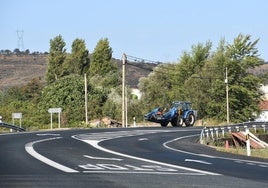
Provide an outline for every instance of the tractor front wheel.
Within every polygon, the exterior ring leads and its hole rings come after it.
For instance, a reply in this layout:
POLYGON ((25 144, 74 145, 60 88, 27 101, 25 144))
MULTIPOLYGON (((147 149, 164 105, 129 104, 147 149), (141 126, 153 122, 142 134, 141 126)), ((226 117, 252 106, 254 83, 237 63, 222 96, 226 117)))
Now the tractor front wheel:
POLYGON ((168 123, 169 122, 161 122, 160 125, 161 123, 161 127, 167 127, 168 123))

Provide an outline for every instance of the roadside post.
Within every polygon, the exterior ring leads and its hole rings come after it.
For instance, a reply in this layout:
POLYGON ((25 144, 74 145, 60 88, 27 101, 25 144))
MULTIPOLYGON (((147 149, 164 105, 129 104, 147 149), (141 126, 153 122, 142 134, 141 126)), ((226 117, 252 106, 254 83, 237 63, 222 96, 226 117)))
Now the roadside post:
POLYGON ((133 120, 133 126, 136 127, 136 119, 134 115, 133 120))
POLYGON ((58 113, 58 128, 60 128, 60 116, 62 109, 60 108, 49 108, 48 112, 50 113, 51 124, 50 129, 53 129, 53 125, 52 127, 53 124, 52 122, 53 120, 52 116, 53 118, 53 113, 58 113))
POLYGON ((249 131, 249 130, 250 129, 246 128, 246 144, 247 152, 247 156, 251 156, 250 144, 249 131))

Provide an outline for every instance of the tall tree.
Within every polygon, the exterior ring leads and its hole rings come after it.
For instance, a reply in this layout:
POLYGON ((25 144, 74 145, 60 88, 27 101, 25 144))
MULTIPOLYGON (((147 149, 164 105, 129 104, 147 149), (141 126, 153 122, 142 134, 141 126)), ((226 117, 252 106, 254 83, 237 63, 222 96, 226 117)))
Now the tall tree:
POLYGON ((121 84, 121 77, 120 73, 116 64, 111 61, 112 57, 112 49, 109 45, 109 42, 107 38, 103 39, 100 39, 95 48, 91 56, 91 60, 90 64, 89 73, 91 82, 102 87, 109 88, 115 87, 121 84))
POLYGON ((50 40, 50 48, 48 58, 48 66, 46 74, 46 80, 48 84, 52 83, 56 80, 60 78, 63 74, 63 70, 62 66, 65 60, 67 55, 65 47, 66 44, 60 34, 53 39, 50 40))
POLYGON ((72 48, 70 56, 67 58, 64 64, 64 75, 73 74, 81 75, 86 72, 89 67, 90 60, 89 57, 89 52, 86 48, 86 45, 84 40, 80 39, 75 39, 72 44, 72 48))
POLYGON ((89 71, 91 76, 97 75, 104 76, 112 70, 116 69, 115 68, 115 66, 111 63, 112 55, 112 49, 109 45, 109 42, 107 38, 103 38, 105 39, 100 39, 95 48, 91 56, 91 60, 90 67, 89 71))

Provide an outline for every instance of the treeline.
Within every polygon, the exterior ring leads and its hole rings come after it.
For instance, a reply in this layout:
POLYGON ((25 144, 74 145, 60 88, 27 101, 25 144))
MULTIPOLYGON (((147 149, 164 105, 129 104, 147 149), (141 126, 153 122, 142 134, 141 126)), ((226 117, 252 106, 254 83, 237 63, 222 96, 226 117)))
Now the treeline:
MULTIPOLYGON (((0 109, 0 113, 6 123, 11 121, 11 114, 14 112, 21 112, 23 115, 23 123, 25 127, 30 129, 37 128, 37 129, 49 127, 50 120, 48 110, 50 108, 61 107, 63 110, 61 114, 63 127, 74 127, 85 126, 85 90, 84 75, 86 75, 88 82, 86 86, 87 90, 88 104, 88 113, 89 121, 95 119, 99 119, 104 116, 108 116, 114 119, 121 119, 121 86, 121 72, 116 63, 112 61, 112 49, 107 38, 100 39, 91 55, 85 44, 85 41, 81 39, 75 39, 72 44, 71 49, 71 53, 67 53, 66 44, 61 34, 50 40, 50 47, 47 59, 46 84, 44 84, 37 78, 32 80, 25 86, 11 88, 1 91, 0 96, 1 105, 5 107, 0 109)), ((129 96, 131 96, 129 91, 129 96)))
POLYGON ((144 105, 149 107, 160 106, 175 100, 186 100, 191 102, 194 109, 198 110, 198 114, 199 118, 212 119, 222 122, 226 122, 227 110, 227 97, 229 102, 230 122, 243 122, 247 121, 260 113, 259 105, 263 98, 263 94, 260 88, 260 84, 264 83, 267 79, 267 74, 259 75, 253 75, 252 70, 265 62, 259 56, 257 46, 258 40, 251 40, 251 35, 244 35, 240 34, 234 39, 232 44, 228 44, 222 39, 215 51, 212 51, 212 43, 208 42, 204 44, 200 43, 192 46, 191 52, 184 52, 180 58, 179 62, 174 64, 164 64, 160 65, 146 78, 140 79, 140 88, 143 94, 144 105), (229 95, 227 96, 227 90, 229 95))
MULTIPOLYGON (((226 87, 228 83, 230 122, 240 122, 247 121, 260 112, 259 103, 263 100, 260 85, 268 79, 263 76, 254 75, 251 70, 262 64, 263 60, 259 58, 257 46, 258 40, 251 40, 251 36, 239 34, 234 40, 232 44, 226 44, 225 40, 220 41, 217 48, 212 52, 212 42, 201 43, 192 46, 191 52, 184 52, 176 63, 165 63, 157 65, 148 76, 140 79, 139 88, 142 93, 142 97, 139 101, 135 96, 131 95, 130 88, 127 89, 128 123, 135 117, 138 122, 143 121, 144 114, 158 106, 163 106, 176 100, 183 100, 190 101, 194 109, 198 111, 198 119, 210 119, 225 123, 226 119, 227 98, 226 87)), ((64 38, 60 35, 50 40, 50 47, 47 60, 48 66, 46 74, 46 84, 41 83, 39 79, 34 79, 25 86, 12 88, 0 92, 0 101, 3 108, 0 108, 0 113, 4 120, 11 121, 12 112, 23 112, 23 123, 26 128, 48 128, 50 123, 48 108, 62 107, 62 127, 74 127, 85 126, 85 89, 87 89, 88 107, 88 114, 89 120, 99 119, 105 116, 121 121, 122 106, 121 101, 122 88, 121 71, 112 59, 112 49, 107 38, 100 39, 90 55, 83 39, 75 39, 72 44, 70 53, 66 53, 66 46, 64 38), (88 82, 86 88, 84 78, 85 74, 88 82)))
POLYGON ((21 52, 21 50, 17 48, 12 51, 8 49, 3 50, 5 49, 0 50, 0 55, 10 56, 11 55, 18 55, 16 56, 23 55, 35 55, 48 54, 48 52, 41 52, 37 51, 31 52, 29 51, 31 50, 27 49, 24 51, 22 50, 21 52))

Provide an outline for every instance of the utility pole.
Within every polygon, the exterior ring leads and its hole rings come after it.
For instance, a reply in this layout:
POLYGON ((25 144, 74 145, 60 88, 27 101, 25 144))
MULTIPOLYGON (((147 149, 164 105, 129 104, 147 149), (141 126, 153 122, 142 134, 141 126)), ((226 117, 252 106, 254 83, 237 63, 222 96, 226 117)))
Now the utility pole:
POLYGON ((126 60, 127 58, 125 53, 123 53, 122 60, 122 127, 125 127, 125 115, 126 117, 125 112, 126 112, 125 107, 126 109, 125 104, 125 68, 126 60))
POLYGON ((226 76, 225 80, 226 88, 226 105, 227 119, 227 124, 229 124, 229 95, 228 80, 228 70, 226 66, 226 76))
POLYGON ((23 51, 24 49, 23 34, 24 31, 22 30, 18 30, 16 31, 17 33, 17 46, 20 51, 23 51))
POLYGON ((88 75, 84 74, 85 89, 85 115, 86 127, 88 124, 88 104, 87 89, 87 76, 88 75))

